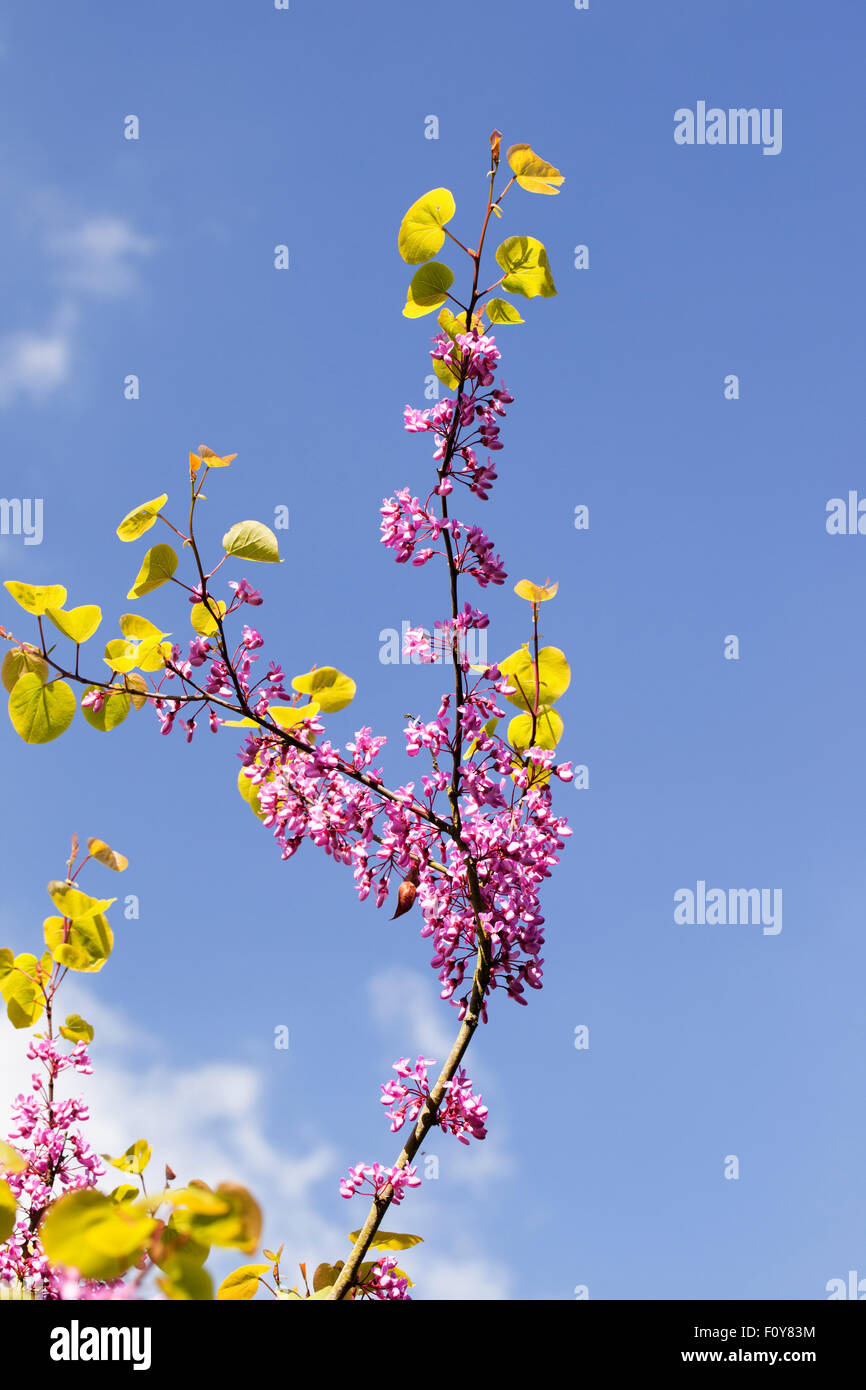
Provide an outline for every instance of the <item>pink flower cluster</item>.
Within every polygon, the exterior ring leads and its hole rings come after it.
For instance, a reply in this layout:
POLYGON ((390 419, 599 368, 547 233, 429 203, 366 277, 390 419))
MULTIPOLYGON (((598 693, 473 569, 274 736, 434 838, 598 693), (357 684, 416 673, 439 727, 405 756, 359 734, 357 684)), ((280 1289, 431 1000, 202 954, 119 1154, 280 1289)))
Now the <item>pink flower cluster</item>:
POLYGON ((403 1199, 406 1189, 421 1186, 421 1181, 414 1167, 408 1165, 402 1168, 386 1167, 377 1163, 370 1165, 360 1164, 349 1168, 348 1178, 343 1178, 340 1183, 340 1195, 348 1199, 360 1192, 365 1192, 371 1197, 379 1195, 390 1182, 393 1189, 393 1204, 398 1206, 403 1199))
POLYGON ((38 1037, 31 1040, 26 1057, 41 1064, 42 1070, 33 1073, 31 1093, 18 1095, 13 1103, 13 1126, 8 1139, 27 1162, 22 1170, 4 1175, 21 1212, 11 1236, 0 1247, 0 1281, 11 1283, 18 1281, 48 1300, 115 1296, 116 1287, 78 1280, 76 1273, 51 1268, 39 1241, 38 1226, 42 1215, 53 1200, 72 1190, 93 1187, 106 1170, 76 1125, 89 1119, 89 1111, 81 1098, 60 1100, 53 1098, 54 1082, 68 1069, 86 1075, 93 1071, 84 1042, 79 1042, 68 1052, 63 1052, 57 1039, 38 1037), (70 1293, 70 1280, 77 1291, 70 1293))
POLYGON ((359 1297, 381 1300, 412 1301, 408 1290, 408 1281, 405 1275, 398 1274, 398 1261, 396 1256, 382 1256, 375 1263, 365 1279, 358 1285, 359 1297))
MULTIPOLYGON (((406 1057, 392 1065, 399 1079, 390 1081, 382 1086, 381 1104, 388 1106, 392 1133, 397 1131, 408 1121, 414 1122, 430 1095, 427 1068, 436 1064, 434 1059, 419 1056, 413 1068, 406 1057)), ((470 1137, 481 1140, 486 1137, 486 1119, 489 1109, 481 1103, 481 1096, 473 1094, 472 1083, 461 1068, 450 1083, 437 1113, 436 1122, 445 1132, 452 1134, 468 1146, 470 1137)))

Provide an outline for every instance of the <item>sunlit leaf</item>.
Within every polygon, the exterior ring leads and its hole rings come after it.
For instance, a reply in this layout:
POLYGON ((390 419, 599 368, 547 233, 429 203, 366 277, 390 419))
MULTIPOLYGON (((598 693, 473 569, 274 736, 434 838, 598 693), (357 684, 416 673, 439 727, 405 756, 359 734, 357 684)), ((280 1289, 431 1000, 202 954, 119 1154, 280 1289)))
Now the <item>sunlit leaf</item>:
POLYGON ((13 957, 7 947, 0 951, 0 992, 7 1006, 7 1014, 12 1025, 18 1029, 28 1028, 37 1021, 44 1009, 44 996, 39 984, 40 977, 39 964, 33 953, 25 952, 13 957))
POLYGON ((167 495, 163 494, 159 497, 144 503, 127 514, 117 528, 116 534, 122 541, 129 542, 136 540, 154 525, 158 514, 167 501, 167 495))
POLYGON ((556 710, 551 708, 541 708, 538 713, 534 735, 532 727, 533 722, 531 713, 523 713, 512 718, 508 726, 507 741, 513 747, 521 751, 531 746, 554 750, 562 736, 564 726, 562 718, 556 710))
POLYGON ((14 1229, 17 1218, 17 1201, 5 1179, 0 1179, 0 1242, 6 1241, 14 1229))
POLYGON ((409 264, 419 264, 428 260, 439 251, 445 241, 444 225, 454 216, 456 208, 453 196, 447 188, 436 188, 426 193, 409 207, 402 221, 398 235, 398 248, 403 259, 409 264))
POLYGON ((0 1139, 0 1170, 7 1172, 18 1173, 24 1171, 28 1165, 27 1159, 4 1140, 0 1139))
POLYGON ((314 698, 325 713, 337 712, 350 704, 355 697, 356 685, 352 679, 332 666, 325 666, 316 668, 293 679, 292 688, 300 693, 304 693, 314 698))
POLYGON ((209 468, 223 468, 228 466, 237 458, 237 454, 233 454, 226 456, 220 456, 205 445, 201 445, 199 449, 199 456, 202 462, 209 468))
POLYGON ((156 1280, 158 1286, 170 1301, 209 1301, 213 1299, 213 1282, 209 1272, 196 1261, 187 1257, 181 1252, 167 1259, 161 1266, 165 1276, 156 1280))
POLYGON ((55 627, 68 638, 77 644, 85 643, 97 631, 102 619, 101 609, 95 605, 83 605, 67 611, 59 608, 50 607, 46 609, 46 615, 55 627))
POLYGON ((118 872, 124 871, 128 866, 129 861, 126 857, 110 848, 107 843, 97 838, 90 837, 87 842, 90 855, 108 868, 118 872))
POLYGON ((102 732, 108 732, 119 726, 128 716, 130 704, 130 696, 121 688, 110 691, 100 690, 105 697, 99 711, 89 706, 85 706, 83 702, 87 695, 100 688, 91 685, 86 688, 82 696, 81 712, 87 723, 92 727, 102 732))
POLYGON ((407 291, 407 300, 402 312, 404 317, 413 318, 424 316, 443 305, 448 297, 447 293, 454 280, 454 274, 448 266, 438 262, 430 262, 421 267, 414 275, 407 291))
MULTIPOLYGON (((221 1183, 214 1194, 205 1188, 195 1188, 191 1185, 182 1191, 182 1200, 186 1199, 186 1206, 176 1208, 176 1219, 179 1230, 187 1231, 196 1238, 218 1246, 252 1251, 258 1246, 262 1220, 260 1208, 247 1189, 235 1183, 221 1183), (211 1198, 212 1206, 210 1211, 200 1210, 205 1198, 211 1198)), ((170 1198, 176 1203, 178 1194, 172 1193, 170 1198)))
POLYGON ((152 1155, 152 1146, 142 1139, 132 1144, 123 1154, 116 1158, 106 1153, 100 1155, 112 1166, 124 1172, 140 1175, 145 1171, 152 1155))
POLYGON ((41 744, 49 742, 60 736, 71 724, 76 708, 76 697, 71 688, 64 682, 56 680, 45 685, 37 672, 32 671, 23 675, 16 683, 9 697, 9 716, 16 731, 25 742, 32 744, 41 744))
POLYGON ((313 701, 303 706, 271 706, 268 711, 268 716, 275 724, 284 729, 289 729, 309 718, 313 718, 319 711, 320 707, 318 702, 313 701))
POLYGON ((505 273, 503 285, 507 291, 519 293, 528 298, 537 296, 548 297, 556 294, 556 289, 550 270, 546 251, 541 242, 532 237, 514 236, 507 239, 496 249, 496 261, 505 273))
POLYGON ((515 594, 533 603, 538 603, 552 599, 558 591, 558 582, 537 585, 526 579, 520 581, 514 587, 515 594))
POLYGON ((259 1276, 270 1271, 270 1264, 247 1264, 236 1269, 223 1280, 218 1289, 216 1297, 218 1301, 247 1301, 253 1298, 259 1286, 259 1276))
POLYGON ((227 554, 260 563, 279 563, 280 559, 277 539, 272 530, 262 523, 249 520, 234 524, 223 538, 222 545, 227 554))
POLYGON ((169 636, 141 614, 125 614, 120 617, 119 624, 122 633, 128 640, 160 641, 169 636))
POLYGON ((62 608, 67 598, 67 590, 61 585, 34 586, 19 581, 4 581, 5 587, 16 602, 26 611, 35 616, 44 615, 49 607, 62 608))
POLYGON ((103 914, 117 899, 97 899, 85 893, 73 884, 60 880, 52 880, 47 886, 47 890, 54 905, 64 917, 80 921, 103 914))
POLYGON ((166 544, 159 544, 146 551, 141 567, 127 598, 133 599, 151 592, 170 580, 178 566, 178 556, 171 546, 166 544))
MULTIPOLYGON (((370 1248, 393 1250, 408 1249, 422 1242, 423 1238, 416 1235, 382 1231, 378 1230, 370 1241, 370 1248)), ((356 1242, 360 1234, 360 1229, 349 1234, 349 1239, 352 1244, 356 1242)))
POLYGON ((202 602, 196 603, 192 608, 190 616, 193 629, 201 636, 212 636, 218 632, 218 625, 213 615, 213 611, 218 611, 221 619, 224 615, 228 606, 221 600, 217 600, 209 596, 207 605, 202 602))
POLYGON ((81 973, 96 973, 102 969, 113 948, 113 933, 106 916, 99 915, 70 923, 61 917, 48 917, 43 924, 44 938, 54 960, 68 968, 81 973))
MULTIPOLYGON (((518 707, 531 712, 535 703, 536 685, 532 659, 528 647, 525 645, 504 660, 497 663, 501 672, 507 677, 509 686, 515 687, 505 698, 518 707)), ((539 653, 538 705, 543 706, 552 706, 569 686, 571 677, 570 667, 563 652, 553 647, 544 647, 539 653)))
POLYGON ((69 1014, 59 1030, 62 1036, 75 1043, 82 1041, 88 1043, 92 1041, 94 1036, 94 1028, 78 1014, 69 1014))
POLYGON ((507 301, 500 298, 492 298, 486 303, 485 308, 491 325, 506 325, 519 324, 524 322, 517 309, 507 301))
POLYGON ((156 1223, 138 1207, 128 1203, 117 1203, 94 1188, 69 1192, 51 1206, 39 1229, 41 1241, 50 1262, 76 1268, 84 1278, 106 1280, 118 1279, 139 1258, 156 1223))
POLYGON ((514 144, 507 150, 507 158, 510 166, 515 174, 518 185, 527 191, 540 194, 557 194, 564 178, 560 171, 537 155, 527 144, 514 144))
POLYGON ((6 652, 0 667, 0 678, 7 691, 11 692, 22 675, 31 672, 37 675, 43 683, 49 679, 50 671, 48 664, 37 650, 28 644, 6 652))

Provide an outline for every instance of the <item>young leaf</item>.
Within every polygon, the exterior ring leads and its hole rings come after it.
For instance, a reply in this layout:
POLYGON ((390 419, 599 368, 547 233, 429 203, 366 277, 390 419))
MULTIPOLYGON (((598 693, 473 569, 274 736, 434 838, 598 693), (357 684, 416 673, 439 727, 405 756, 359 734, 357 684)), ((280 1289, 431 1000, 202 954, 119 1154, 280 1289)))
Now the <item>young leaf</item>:
POLYGON ((219 612, 221 618, 226 613, 227 604, 221 600, 217 600, 209 596, 207 606, 202 602, 196 603, 192 608, 190 617, 193 628, 200 636, 212 636, 219 630, 213 614, 215 610, 219 612))
POLYGON ((85 893, 74 885, 61 879, 48 882, 47 891, 56 909, 69 919, 78 922, 103 914, 117 899, 96 899, 85 893))
POLYGON ((170 580, 178 566, 178 556, 171 546, 166 544, 159 544, 146 551, 141 567, 127 598, 133 599, 151 592, 170 580))
POLYGON ((123 542, 130 542, 139 538, 154 525, 158 514, 167 501, 167 495, 163 494, 159 497, 146 502, 127 514, 117 528, 116 534, 123 542))
POLYGON ((491 298, 484 307, 491 324, 503 325, 518 324, 525 322, 515 307, 507 301, 500 298, 491 298))
POLYGON ((50 1262, 75 1268, 85 1278, 107 1281, 118 1278, 139 1259, 157 1222, 131 1203, 117 1203, 95 1189, 82 1189, 70 1192, 51 1205, 39 1229, 40 1239, 50 1262))
POLYGON ((218 1301, 247 1301, 253 1298, 259 1286, 259 1276, 268 1272, 272 1266, 268 1264, 247 1264, 236 1269, 223 1280, 218 1289, 216 1297, 218 1301))
POLYGON ((9 698, 9 716, 16 731, 25 742, 32 744, 47 743, 57 738, 69 727, 75 714, 76 702, 75 694, 66 683, 56 680, 47 685, 43 683, 39 674, 31 671, 23 675, 16 683, 9 698))
POLYGON ((447 188, 432 189, 410 206, 403 219, 398 234, 398 248, 403 259, 409 264, 420 264, 438 253, 445 241, 444 225, 454 216, 456 208, 453 196, 447 188))
POLYGON ((121 1156, 115 1158, 106 1153, 101 1154, 101 1157, 114 1167, 122 1171, 138 1175, 142 1174, 146 1169, 152 1155, 152 1146, 148 1144, 146 1140, 142 1139, 132 1144, 121 1156))
POLYGON ((50 670, 47 663, 33 647, 27 644, 6 652, 0 670, 0 679, 7 691, 11 692, 22 675, 28 672, 36 673, 43 683, 49 679, 50 670))
POLYGON ((222 545, 227 554, 256 562, 267 563, 280 563, 277 539, 273 532, 262 523, 250 520, 237 523, 224 535, 222 545))
POLYGON ((408 290, 406 303, 402 312, 406 318, 417 318, 425 315, 444 304, 447 298, 447 292, 454 280, 454 274, 448 266, 438 262, 430 262, 419 269, 413 277, 408 290))
POLYGON ((536 723, 534 740, 532 736, 532 716, 528 713, 521 714, 512 718, 508 726, 507 741, 514 748, 522 751, 531 746, 547 749, 555 749, 562 736, 564 725, 561 717, 555 709, 542 707, 539 711, 536 723))
MULTIPOLYGON (((504 697, 511 703, 531 713, 534 703, 536 687, 532 659, 526 645, 498 664, 500 671, 507 677, 509 686, 515 688, 504 697)), ((570 667, 563 653, 554 647, 545 647, 540 650, 538 659, 539 673, 539 706, 552 706, 569 686, 571 677, 570 667)))
POLYGON ((507 150, 507 158, 510 166, 515 174, 518 185, 527 191, 540 194, 557 194, 564 178, 558 170, 540 157, 526 144, 514 144, 507 150))
POLYGON ((82 1041, 88 1043, 92 1041, 94 1036, 94 1028, 78 1014, 72 1014, 67 1016, 64 1024, 60 1026, 59 1030, 62 1036, 75 1043, 82 1041))
POLYGON ((67 598, 67 590, 61 585, 33 586, 17 581, 4 581, 4 585, 14 600, 26 611, 35 616, 44 615, 49 607, 62 608, 67 598))
POLYGON ((531 237, 514 236, 507 239, 496 249, 496 260, 505 273, 503 287, 508 291, 522 294, 529 299, 536 296, 549 297, 557 293, 550 270, 546 251, 542 243, 531 237))
POLYGON ((558 582, 541 586, 524 579, 514 586, 514 593, 532 603, 538 603, 552 599, 558 591, 558 582))
POLYGON ((84 605, 67 611, 59 608, 50 607, 46 609, 46 615, 55 627, 64 635, 77 644, 85 643, 97 631, 102 619, 101 609, 95 605, 84 605))
POLYGON ((129 861, 126 857, 110 848, 104 841, 91 837, 87 842, 90 855, 105 866, 117 872, 124 871, 128 866, 129 861))
POLYGON ((68 924, 62 917, 48 917, 43 924, 44 938, 54 960, 61 965, 80 973, 96 973, 100 971, 109 957, 113 948, 113 933, 106 917, 101 915, 68 924))
POLYGON ((0 1242, 6 1241, 13 1232, 17 1218, 17 1202, 6 1180, 0 1179, 0 1242))
MULTIPOLYGON (((375 1234, 370 1242, 370 1247, 379 1249, 394 1250, 408 1249, 424 1241, 421 1236, 390 1232, 379 1230, 375 1234)), ((360 1230, 349 1234, 350 1241, 353 1245, 360 1235, 360 1230)))
POLYGON ((203 444, 199 449, 199 457, 202 463, 206 464, 208 468, 221 468, 229 466, 237 457, 237 453, 226 456, 220 456, 203 444))
POLYGON ((119 726, 128 716, 130 705, 130 697, 121 687, 108 692, 91 685, 87 687, 82 696, 81 711, 84 718, 89 725, 100 732, 108 732, 119 726), (97 710, 83 703, 86 696, 99 689, 104 696, 102 706, 97 710))
POLYGON ((292 682, 292 689, 313 697, 324 712, 331 713, 341 710, 350 704, 355 697, 356 685, 353 680, 332 666, 322 666, 294 678, 292 682))

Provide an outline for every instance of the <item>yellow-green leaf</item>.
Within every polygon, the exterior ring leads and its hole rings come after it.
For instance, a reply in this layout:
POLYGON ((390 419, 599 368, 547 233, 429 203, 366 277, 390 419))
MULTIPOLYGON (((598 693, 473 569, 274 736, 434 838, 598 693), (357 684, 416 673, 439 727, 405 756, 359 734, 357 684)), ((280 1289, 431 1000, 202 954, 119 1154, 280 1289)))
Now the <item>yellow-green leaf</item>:
POLYGON ((280 563, 277 539, 272 530, 262 523, 256 521, 248 520, 234 524, 223 538, 222 545, 227 554, 259 563, 280 563))
POLYGON ((202 602, 195 603, 191 611, 191 623, 195 631, 201 636, 211 636, 218 632, 218 625, 212 613, 218 610, 221 619, 225 615, 227 604, 221 600, 217 600, 209 596, 207 605, 202 602))
POLYGON ((356 684, 352 679, 332 666, 317 667, 293 679, 292 686, 294 690, 308 695, 314 698, 324 712, 331 713, 341 710, 351 703, 356 693, 356 684))
POLYGON ((414 275, 407 291, 407 300, 402 312, 404 317, 413 318, 424 316, 443 305, 448 297, 447 292, 454 281, 454 274, 448 266, 438 262, 430 262, 421 267, 414 275))
POLYGON ((37 675, 43 683, 48 680, 50 672, 48 664, 34 648, 28 644, 7 651, 0 667, 0 678, 7 691, 11 692, 22 675, 31 672, 37 675))
POLYGON ((219 456, 207 446, 201 445, 199 451, 199 459, 209 468, 221 468, 229 466, 236 458, 238 454, 233 454, 226 456, 219 456))
MULTIPOLYGON (((408 1249, 422 1242, 423 1238, 416 1235, 382 1231, 378 1230, 370 1242, 370 1247, 379 1249, 394 1250, 408 1249)), ((349 1241, 354 1245, 360 1234, 360 1230, 349 1234, 349 1241)))
POLYGON ((123 1154, 116 1158, 104 1153, 100 1155, 110 1164, 121 1171, 139 1175, 145 1171, 152 1155, 152 1146, 142 1139, 132 1144, 123 1154))
POLYGON ((148 693, 148 686, 143 676, 135 672, 124 675, 124 684, 130 694, 130 698, 134 708, 140 709, 147 703, 148 693))
POLYGON ((169 635, 143 616, 138 614, 123 614, 118 622, 122 633, 128 640, 160 642, 169 635))
MULTIPOLYGON (((186 1199, 187 1205, 176 1210, 177 1228, 213 1245, 252 1251, 258 1246, 262 1220, 260 1208, 247 1189, 235 1183, 221 1183, 215 1193, 204 1187, 189 1187, 180 1195, 186 1199), (211 1199, 211 1210, 201 1210, 206 1199, 211 1199)), ((173 1200, 177 1201, 177 1194, 172 1194, 173 1200)))
POLYGON ((4 582, 5 587, 16 602, 26 611, 35 616, 44 615, 49 607, 62 608, 67 598, 67 590, 61 585, 33 586, 22 582, 9 580, 4 582))
POLYGON ((22 675, 15 685, 9 697, 9 716, 16 731, 25 742, 32 744, 43 744, 56 739, 69 727, 75 714, 76 704, 75 694, 65 682, 56 680, 45 685, 37 672, 32 671, 22 675))
POLYGON ((496 249, 496 261, 504 272, 503 286, 507 291, 519 293, 528 298, 538 296, 549 297, 557 293, 550 270, 546 251, 542 243, 532 237, 514 236, 507 239, 496 249))
POLYGON ((171 546, 166 544, 159 544, 147 550, 138 574, 131 589, 126 596, 130 599, 140 597, 156 589, 171 579, 178 565, 178 556, 171 546))
POLYGON ((95 973, 101 970, 112 951, 114 938, 108 919, 103 915, 99 915, 70 923, 62 917, 48 917, 43 924, 44 938, 54 960, 72 970, 83 973, 95 973))
POLYGON ((102 619, 101 609, 95 605, 83 605, 70 610, 52 607, 46 608, 46 615, 55 627, 65 636, 77 644, 85 643, 97 631, 102 619))
POLYGON ((454 216, 456 208, 453 196, 447 188, 436 188, 426 193, 410 206, 401 223, 398 235, 398 247, 401 257, 409 264, 419 264, 428 260, 439 251, 445 241, 444 225, 454 216))
POLYGON ((87 687, 82 696, 81 708, 83 717, 90 726, 102 732, 108 732, 119 726, 129 714, 130 696, 121 688, 109 691, 102 689, 101 693, 105 696, 101 709, 96 710, 89 706, 85 706, 83 702, 86 696, 99 688, 91 685, 87 687))
POLYGON ((18 1173, 24 1171, 27 1167, 27 1160, 12 1146, 0 1138, 0 1170, 7 1172, 18 1173))
POLYGON ((305 719, 314 717, 320 708, 320 704, 314 701, 302 706, 271 706, 268 711, 268 717, 281 728, 288 729, 300 723, 305 719))
POLYGON ((158 514, 167 501, 167 494, 163 495, 142 504, 126 515, 117 528, 117 535, 123 542, 130 542, 139 538, 154 525, 158 514))
MULTIPOLYGON (((260 820, 265 820, 265 814, 261 809, 259 799, 259 784, 255 784, 246 776, 242 767, 238 775, 238 789, 240 794, 260 820)), ((265 781, 270 782, 274 780, 274 775, 271 771, 266 777, 265 781)))
POLYGON ((524 321, 515 307, 507 301, 497 297, 489 300, 485 307, 491 325, 506 325, 523 323, 524 321))
POLYGON ((88 1043, 92 1041, 94 1036, 94 1028, 83 1017, 77 1014, 72 1014, 67 1016, 64 1024, 60 1026, 60 1033, 69 1040, 76 1043, 82 1041, 88 1043))
POLYGON ((44 996, 38 982, 40 978, 39 964, 33 954, 26 952, 14 957, 7 947, 0 954, 0 993, 7 1005, 7 1013, 10 1021, 16 1029, 29 1028, 40 1016, 44 1007, 44 996))
POLYGON ((129 862, 126 857, 110 848, 107 843, 97 838, 90 837, 87 842, 90 855, 105 866, 115 871, 121 872, 127 868, 129 862))
POLYGON ((165 1260, 161 1267, 165 1277, 157 1280, 158 1287, 164 1292, 167 1298, 173 1301, 209 1301, 213 1299, 213 1283, 209 1273, 201 1264, 182 1253, 178 1253, 165 1260))
POLYGON ((531 746, 554 750, 562 736, 564 726, 562 718, 556 710, 551 708, 540 708, 537 718, 534 739, 532 728, 532 717, 530 713, 519 714, 512 718, 508 726, 507 741, 514 748, 522 751, 531 746))
POLYGON ((514 144, 507 150, 507 158, 510 166, 515 174, 518 185, 527 191, 540 194, 557 194, 564 178, 560 171, 536 154, 528 144, 514 144))
POLYGON ((17 1202, 6 1180, 0 1179, 0 1242, 6 1241, 14 1229, 17 1216, 17 1202))
MULTIPOLYGON (((532 661, 528 647, 524 646, 496 665, 507 678, 509 685, 515 688, 504 697, 517 707, 531 712, 535 703, 536 684, 532 661)), ((569 686, 571 677, 570 667, 562 651, 553 647, 544 647, 539 652, 538 706, 552 706, 569 686)))
POLYGON ((73 884, 58 879, 48 882, 47 890, 55 907, 66 918, 80 920, 94 917, 105 912, 117 899, 98 899, 86 894, 73 884))
POLYGON ((538 603, 552 599, 558 591, 558 581, 552 584, 548 582, 544 585, 537 585, 530 581, 523 579, 514 586, 514 591, 516 595, 523 598, 532 603, 538 603))
POLYGON ((247 1264, 236 1269, 223 1280, 218 1289, 216 1297, 218 1301, 248 1301, 254 1297, 259 1285, 259 1276, 268 1272, 270 1268, 270 1264, 247 1264))
POLYGON ((156 1223, 138 1207, 126 1202, 118 1203, 95 1189, 83 1189, 68 1193, 51 1206, 39 1229, 41 1241, 50 1262, 77 1269, 84 1278, 106 1280, 118 1278, 139 1259, 156 1223))

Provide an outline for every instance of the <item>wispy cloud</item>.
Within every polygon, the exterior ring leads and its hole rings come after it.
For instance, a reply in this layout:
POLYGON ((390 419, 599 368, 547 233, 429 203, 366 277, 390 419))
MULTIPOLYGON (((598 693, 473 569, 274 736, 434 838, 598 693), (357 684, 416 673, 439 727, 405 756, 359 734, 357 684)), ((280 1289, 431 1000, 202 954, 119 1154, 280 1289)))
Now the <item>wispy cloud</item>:
POLYGON ((0 408, 8 408, 21 400, 40 403, 67 385, 72 378, 82 325, 91 304, 128 298, 141 288, 140 265, 157 249, 155 240, 138 232, 127 219, 111 216, 83 216, 73 213, 55 196, 38 199, 33 228, 28 230, 44 256, 47 284, 57 301, 45 327, 22 327, 0 335, 0 408))

